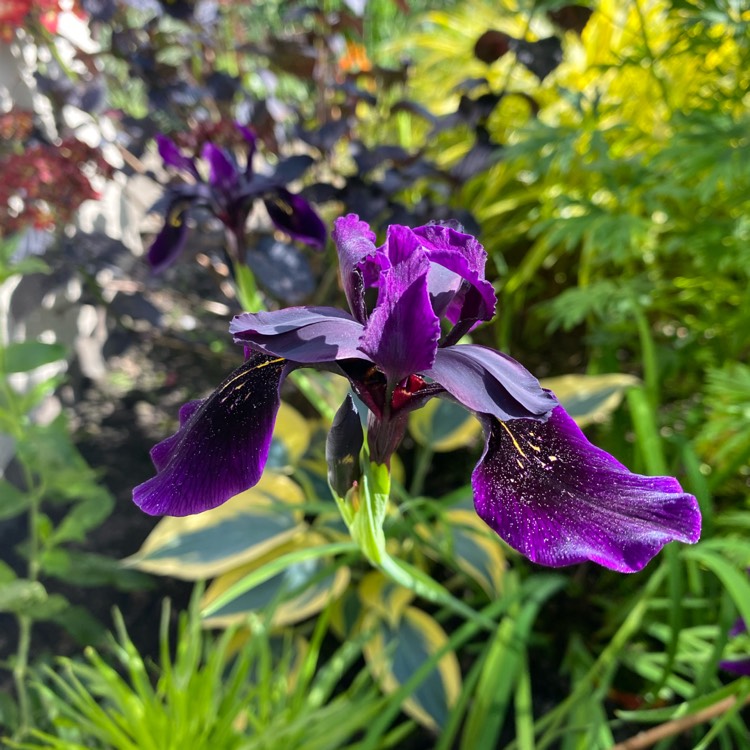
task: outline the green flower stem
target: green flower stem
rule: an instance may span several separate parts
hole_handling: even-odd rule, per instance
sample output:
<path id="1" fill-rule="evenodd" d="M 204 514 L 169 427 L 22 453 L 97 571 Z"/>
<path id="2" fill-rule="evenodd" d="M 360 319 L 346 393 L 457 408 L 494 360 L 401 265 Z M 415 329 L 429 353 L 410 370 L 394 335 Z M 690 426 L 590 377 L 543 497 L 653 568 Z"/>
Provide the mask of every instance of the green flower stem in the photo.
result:
<path id="1" fill-rule="evenodd" d="M 263 299 L 258 289 L 254 275 L 251 269 L 245 264 L 241 262 L 235 262 L 234 275 L 235 287 L 238 300 L 243 310 L 253 312 L 262 311 L 266 309 Z"/>
<path id="2" fill-rule="evenodd" d="M 410 489 L 410 496 L 415 497 L 421 495 L 427 474 L 432 464 L 432 460 L 434 456 L 434 452 L 431 446 L 424 445 L 420 445 L 417 455 L 416 464 Z"/>
<path id="3" fill-rule="evenodd" d="M 17 695 L 19 714 L 19 722 L 15 735 L 19 739 L 25 736 L 31 726 L 30 704 L 27 686 L 28 670 L 30 658 L 33 620 L 29 615 L 16 614 L 19 632 L 17 648 L 12 673 Z M 38 581 L 40 566 L 39 557 L 39 506 L 44 492 L 41 486 L 35 486 L 34 477 L 23 457 L 19 456 L 19 464 L 22 470 L 25 489 L 30 499 L 28 518 L 29 538 L 27 575 L 28 581 Z M 22 414 L 17 407 L 18 399 L 8 383 L 4 374 L 6 370 L 5 347 L 0 345 L 0 389 L 2 393 L 3 407 L 10 412 L 10 429 L 14 428 L 12 437 L 17 441 L 23 438 Z"/>
<path id="4" fill-rule="evenodd" d="M 390 497 L 391 479 L 387 465 L 370 462 L 367 458 L 362 461 L 364 469 L 360 484 L 352 488 L 343 498 L 332 489 L 337 505 L 353 539 L 369 562 L 379 569 L 395 582 L 427 600 L 449 609 L 467 620 L 473 621 L 486 630 L 494 632 L 496 624 L 480 614 L 450 593 L 447 589 L 422 570 L 403 560 L 391 557 L 387 551 L 384 524 Z"/>

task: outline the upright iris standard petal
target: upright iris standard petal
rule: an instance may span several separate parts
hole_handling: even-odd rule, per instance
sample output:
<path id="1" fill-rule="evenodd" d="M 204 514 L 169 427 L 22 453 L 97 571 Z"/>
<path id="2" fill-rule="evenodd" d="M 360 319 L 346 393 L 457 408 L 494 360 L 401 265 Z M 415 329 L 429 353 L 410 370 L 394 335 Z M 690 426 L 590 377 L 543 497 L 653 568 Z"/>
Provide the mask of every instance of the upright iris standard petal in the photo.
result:
<path id="1" fill-rule="evenodd" d="M 302 197 L 291 193 L 285 189 L 279 187 L 273 196 L 267 197 L 264 201 L 268 214 L 275 225 L 295 239 L 321 249 L 326 243 L 327 234 L 324 224 L 307 201 Z"/>
<path id="2" fill-rule="evenodd" d="M 200 403 L 192 402 L 181 416 L 187 418 L 176 434 L 156 446 L 152 453 L 158 472 L 156 476 L 135 488 L 133 494 L 134 502 L 148 514 L 180 516 L 198 513 L 216 507 L 259 481 L 268 456 L 274 424 L 280 403 L 279 389 L 289 367 L 284 359 L 256 353 L 229 376 L 210 397 Z"/>
<path id="3" fill-rule="evenodd" d="M 458 284 L 446 274 L 434 274 L 431 291 L 434 297 L 438 297 L 441 293 L 451 295 L 445 310 L 446 317 L 455 325 L 460 321 L 468 322 L 467 331 L 475 322 L 489 320 L 494 316 L 496 301 L 495 290 L 485 277 L 486 252 L 480 243 L 472 236 L 459 231 L 451 227 L 438 224 L 434 224 L 416 228 L 412 231 L 419 239 L 431 262 L 449 271 L 464 283 Z M 439 283 L 442 279 L 446 289 L 441 291 Z"/>
<path id="4" fill-rule="evenodd" d="M 170 206 L 167 211 L 167 216 L 164 226 L 155 239 L 148 251 L 147 256 L 148 261 L 154 272 L 160 272 L 172 264 L 182 252 L 187 241 L 188 229 L 186 221 L 186 209 L 179 204 Z"/>
<path id="5" fill-rule="evenodd" d="M 247 150 L 245 174 L 249 177 L 251 177 L 253 173 L 252 161 L 256 150 L 256 143 L 257 141 L 255 133 L 248 127 L 239 123 L 235 123 L 235 125 L 247 143 Z"/>
<path id="6" fill-rule="evenodd" d="M 235 316 L 230 325 L 230 331 L 237 342 L 274 356 L 279 356 L 294 362 L 306 364 L 327 363 L 342 359 L 365 358 L 357 347 L 363 327 L 346 312 L 334 308 L 324 307 L 295 307 L 271 312 L 245 313 Z"/>
<path id="7" fill-rule="evenodd" d="M 502 420 L 526 417 L 545 418 L 558 403 L 549 391 L 544 390 L 537 379 L 520 364 L 507 355 L 479 345 L 453 345 L 438 351 L 433 366 L 423 373 L 439 384 L 457 401 L 473 412 L 487 414 Z"/>
<path id="8" fill-rule="evenodd" d="M 204 145 L 201 154 L 202 158 L 209 163 L 209 181 L 210 185 L 223 192 L 228 193 L 237 185 L 239 177 L 239 171 L 237 166 L 234 162 L 223 149 L 209 142 Z"/>
<path id="9" fill-rule="evenodd" d="M 365 305 L 365 289 L 376 285 L 381 271 L 390 265 L 384 253 L 375 246 L 375 235 L 367 224 L 353 213 L 335 220 L 332 236 L 337 248 L 343 287 L 352 313 L 362 323 L 366 322 L 367 316 Z"/>
<path id="10" fill-rule="evenodd" d="M 391 267 L 382 272 L 377 303 L 364 328 L 364 332 L 360 341 L 360 349 L 371 358 L 384 373 L 392 387 L 410 375 L 430 368 L 434 362 L 440 333 L 440 324 L 430 302 L 427 280 L 429 262 L 423 253 L 419 253 L 419 247 L 413 234 L 406 227 L 390 226 L 387 244 L 399 250 L 390 256 Z"/>
<path id="11" fill-rule="evenodd" d="M 522 419 L 503 422 L 483 416 L 486 433 L 486 449 L 472 476 L 475 506 L 479 516 L 511 546 L 533 561 L 548 566 L 556 567 L 590 560 L 619 572 L 637 572 L 667 543 L 674 540 L 695 543 L 700 535 L 700 515 L 696 499 L 683 492 L 675 479 L 668 477 L 649 477 L 633 474 L 613 457 L 592 445 L 562 408 L 557 407 L 546 422 Z"/>
<path id="12" fill-rule="evenodd" d="M 185 156 L 171 139 L 161 134 L 155 136 L 159 153 L 164 163 L 177 169 L 188 172 L 199 181 L 200 177 L 197 168 L 193 159 Z"/>

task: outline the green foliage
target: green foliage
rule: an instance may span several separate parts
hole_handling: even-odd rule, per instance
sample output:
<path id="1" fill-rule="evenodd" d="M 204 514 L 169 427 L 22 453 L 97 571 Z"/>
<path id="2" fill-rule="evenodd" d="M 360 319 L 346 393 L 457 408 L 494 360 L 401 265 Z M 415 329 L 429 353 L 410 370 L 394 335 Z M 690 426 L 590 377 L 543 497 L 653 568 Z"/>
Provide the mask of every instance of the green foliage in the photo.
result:
<path id="1" fill-rule="evenodd" d="M 380 707 L 377 692 L 361 675 L 332 697 L 332 691 L 345 671 L 350 668 L 357 650 L 345 645 L 324 662 L 320 652 L 320 638 L 325 628 L 318 628 L 311 643 L 288 635 L 273 639 L 257 620 L 252 621 L 252 636 L 232 627 L 216 638 L 202 629 L 198 609 L 198 589 L 188 612 L 181 613 L 174 648 L 169 641 L 170 606 L 165 603 L 161 618 L 159 664 L 151 664 L 141 655 L 129 637 L 119 611 L 115 611 L 115 636 L 106 655 L 88 647 L 85 661 L 62 659 L 58 670 L 44 668 L 36 687 L 49 720 L 49 730 L 35 730 L 30 741 L 10 744 L 16 748 L 139 750 L 247 750 L 282 746 L 297 750 L 335 750 L 367 726 Z"/>
<path id="2" fill-rule="evenodd" d="M 0 521 L 15 522 L 21 516 L 26 516 L 26 534 L 19 537 L 15 550 L 27 566 L 23 575 L 4 562 L 0 568 L 0 612 L 12 614 L 18 625 L 18 646 L 10 665 L 15 680 L 18 708 L 7 702 L 0 709 L 0 723 L 22 735 L 29 725 L 31 710 L 27 689 L 28 670 L 32 647 L 31 633 L 35 622 L 51 621 L 66 629 L 80 642 L 89 642 L 102 634 L 102 628 L 86 610 L 72 606 L 65 596 L 54 592 L 54 579 L 74 585 L 115 585 L 124 588 L 143 586 L 146 580 L 139 574 L 121 571 L 116 562 L 95 554 L 75 550 L 73 545 L 85 542 L 89 532 L 99 526 L 111 513 L 114 499 L 101 484 L 98 473 L 90 468 L 73 444 L 65 417 L 61 415 L 46 424 L 33 419 L 33 413 L 60 383 L 60 364 L 68 352 L 59 344 L 30 340 L 0 344 L 0 431 L 10 442 L 21 479 L 15 483 L 0 477 Z M 2 243 L 1 277 L 8 278 L 19 273 L 39 270 L 38 263 L 12 263 L 11 243 Z"/>

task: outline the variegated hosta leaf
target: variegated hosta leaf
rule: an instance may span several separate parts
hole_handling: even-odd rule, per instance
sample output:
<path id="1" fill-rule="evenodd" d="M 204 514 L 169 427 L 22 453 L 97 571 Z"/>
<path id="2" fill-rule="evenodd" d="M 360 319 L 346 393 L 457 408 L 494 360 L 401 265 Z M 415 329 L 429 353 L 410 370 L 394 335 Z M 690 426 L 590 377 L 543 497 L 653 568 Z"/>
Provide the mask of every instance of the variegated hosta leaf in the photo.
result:
<path id="1" fill-rule="evenodd" d="M 203 621 L 206 627 L 225 627 L 246 620 L 249 613 L 261 612 L 268 607 L 272 608 L 271 626 L 277 628 L 297 623 L 318 613 L 331 601 L 337 599 L 347 587 L 351 574 L 347 567 L 341 566 L 327 570 L 330 559 L 316 558 L 292 564 L 284 570 L 227 603 Z M 243 578 L 276 558 L 296 550 L 324 544 L 326 540 L 321 535 L 308 531 L 307 533 L 290 542 L 247 564 L 225 573 L 212 582 L 201 601 L 201 608 L 205 609 L 227 590 Z"/>
<path id="2" fill-rule="evenodd" d="M 291 472 L 308 449 L 311 437 L 311 427 L 302 415 L 288 404 L 282 401 L 275 424 L 272 441 L 265 470 L 270 470 L 284 472 Z"/>
<path id="3" fill-rule="evenodd" d="M 460 570 L 478 583 L 491 599 L 495 599 L 502 591 L 502 582 L 507 566 L 502 543 L 497 535 L 478 517 L 469 499 L 465 507 L 450 508 L 433 527 L 420 526 L 417 531 L 432 543 L 423 547 L 426 554 L 444 564 L 454 563 Z"/>
<path id="4" fill-rule="evenodd" d="M 373 637 L 364 645 L 364 653 L 369 669 L 384 692 L 392 693 L 402 685 L 447 642 L 448 637 L 439 624 L 428 614 L 414 607 L 406 607 L 399 618 L 392 622 L 382 617 L 377 610 L 370 610 L 363 619 L 362 632 L 373 632 Z M 457 657 L 453 651 L 448 651 L 437 662 L 435 667 L 403 704 L 403 710 L 424 726 L 436 732 L 444 725 L 461 690 L 461 675 Z"/>
<path id="5" fill-rule="evenodd" d="M 359 586 L 359 595 L 365 609 L 377 611 L 380 617 L 386 619 L 391 623 L 395 622 L 401 617 L 403 612 L 414 598 L 414 592 L 396 583 L 378 571 L 373 571 L 365 575 Z"/>
<path id="6" fill-rule="evenodd" d="M 481 433 L 481 425 L 465 408 L 451 401 L 443 399 L 432 399 L 426 403 L 424 407 L 414 411 L 409 416 L 409 431 L 416 441 L 422 445 L 431 447 L 435 452 L 447 452 L 472 445 Z"/>
<path id="7" fill-rule="evenodd" d="M 138 552 L 124 561 L 125 565 L 159 575 L 166 575 L 189 580 L 201 580 L 213 577 L 261 556 L 306 530 L 302 512 L 298 507 L 305 498 L 299 486 L 288 477 L 266 472 L 256 486 L 238 495 L 219 507 L 197 515 L 181 517 L 164 517 L 156 526 Z"/>
<path id="8" fill-rule="evenodd" d="M 632 375 L 614 373 L 601 375 L 565 375 L 541 380 L 542 386 L 554 392 L 563 407 L 580 427 L 605 421 L 619 406 L 627 389 L 638 384 L 640 379 Z"/>

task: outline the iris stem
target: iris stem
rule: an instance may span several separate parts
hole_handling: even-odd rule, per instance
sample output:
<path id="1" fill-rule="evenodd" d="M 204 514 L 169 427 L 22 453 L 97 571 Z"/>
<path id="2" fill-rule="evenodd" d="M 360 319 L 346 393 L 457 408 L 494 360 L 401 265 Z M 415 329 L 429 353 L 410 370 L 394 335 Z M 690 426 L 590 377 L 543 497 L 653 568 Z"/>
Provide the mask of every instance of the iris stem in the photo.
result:
<path id="1" fill-rule="evenodd" d="M 431 466 L 434 455 L 434 450 L 429 445 L 420 445 L 419 449 L 417 453 L 415 469 L 410 489 L 410 496 L 415 497 L 421 495 L 423 490 L 425 480 L 428 472 Z"/>

